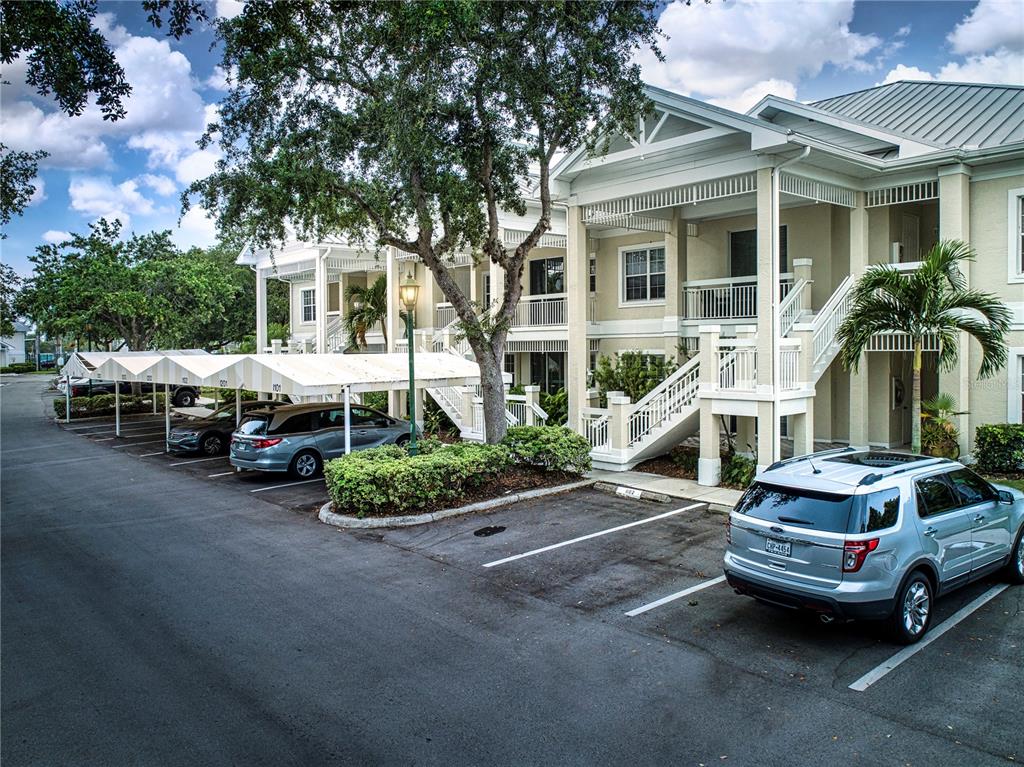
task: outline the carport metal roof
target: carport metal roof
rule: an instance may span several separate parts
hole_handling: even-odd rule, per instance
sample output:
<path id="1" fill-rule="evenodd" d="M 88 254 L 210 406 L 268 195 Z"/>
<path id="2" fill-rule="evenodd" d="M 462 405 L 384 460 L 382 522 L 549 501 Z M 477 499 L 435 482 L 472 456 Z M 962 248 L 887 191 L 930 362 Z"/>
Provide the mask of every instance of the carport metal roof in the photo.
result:
<path id="1" fill-rule="evenodd" d="M 208 357 L 213 356 L 204 350 L 198 349 L 182 349 L 180 350 L 166 350 L 158 352 L 148 351 L 123 351 L 75 352 L 71 354 L 67 362 L 61 370 L 63 376 L 86 378 L 102 378 L 96 370 L 110 359 L 129 360 L 141 360 L 145 358 L 178 356 L 201 357 Z M 108 376 L 106 380 L 114 380 Z"/>
<path id="2" fill-rule="evenodd" d="M 183 355 L 154 352 L 146 354 L 110 355 L 82 360 L 91 367 L 85 376 L 114 380 L 151 382 L 157 384 L 204 386 L 247 389 L 308 397 L 339 394 L 346 389 L 353 393 L 387 390 L 405 390 L 409 387 L 408 356 L 403 353 L 363 355 L 321 354 L 273 355 Z M 418 352 L 415 358 L 415 386 L 422 389 L 479 383 L 480 374 L 477 363 L 453 354 Z"/>

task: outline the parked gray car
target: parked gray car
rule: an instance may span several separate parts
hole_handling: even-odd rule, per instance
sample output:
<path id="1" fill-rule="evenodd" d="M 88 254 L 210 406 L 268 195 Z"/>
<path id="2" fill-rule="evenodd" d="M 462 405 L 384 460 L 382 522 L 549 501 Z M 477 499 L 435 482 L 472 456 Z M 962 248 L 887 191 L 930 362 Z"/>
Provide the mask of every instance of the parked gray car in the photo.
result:
<path id="1" fill-rule="evenodd" d="M 192 419 L 171 428 L 166 444 L 169 452 L 200 452 L 211 457 L 226 452 L 236 424 L 236 405 L 232 402 L 213 411 L 204 418 Z M 242 402 L 242 415 L 254 410 L 270 410 L 285 406 L 284 402 L 250 400 Z"/>
<path id="2" fill-rule="evenodd" d="M 345 451 L 345 410 L 341 403 L 320 403 L 280 407 L 272 411 L 253 411 L 245 415 L 237 430 L 231 436 L 230 463 L 237 468 L 276 472 L 290 471 L 296 477 L 304 479 L 316 476 L 322 471 L 323 462 L 343 455 Z M 350 409 L 351 415 L 350 438 L 352 450 L 360 450 L 386 444 L 405 444 L 410 438 L 410 422 L 392 418 L 385 414 L 363 406 L 353 405 Z"/>
<path id="3" fill-rule="evenodd" d="M 730 515 L 724 564 L 726 578 L 736 591 L 774 605 L 817 612 L 824 621 L 855 619 L 888 620 L 895 640 L 908 645 L 922 639 L 931 622 L 934 598 L 999 570 L 1014 584 L 1024 583 L 1024 492 L 991 484 L 954 460 L 848 448 L 778 462 L 759 474 Z"/>

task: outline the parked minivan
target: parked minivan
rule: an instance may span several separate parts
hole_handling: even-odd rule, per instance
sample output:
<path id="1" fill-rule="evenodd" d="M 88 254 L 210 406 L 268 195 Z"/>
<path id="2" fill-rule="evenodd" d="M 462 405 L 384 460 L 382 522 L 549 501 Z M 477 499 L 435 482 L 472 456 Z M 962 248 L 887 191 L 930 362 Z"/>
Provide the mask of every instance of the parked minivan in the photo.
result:
<path id="1" fill-rule="evenodd" d="M 345 454 L 345 411 L 343 403 L 322 403 L 283 406 L 273 410 L 257 410 L 245 414 L 238 428 L 232 435 L 230 449 L 230 463 L 237 468 L 276 472 L 288 471 L 300 479 L 315 478 L 322 470 L 323 462 Z M 404 445 L 410 439 L 410 424 L 365 406 L 351 405 L 350 441 L 352 451 L 388 444 Z"/>
<path id="2" fill-rule="evenodd" d="M 931 623 L 934 598 L 1000 570 L 1013 583 L 1024 584 L 1024 492 L 992 484 L 958 462 L 940 458 L 847 448 L 780 461 L 758 474 L 730 515 L 724 566 L 727 581 L 738 592 L 770 604 L 818 613 L 824 621 L 855 619 L 887 620 L 895 640 L 906 645 L 921 640 Z"/>

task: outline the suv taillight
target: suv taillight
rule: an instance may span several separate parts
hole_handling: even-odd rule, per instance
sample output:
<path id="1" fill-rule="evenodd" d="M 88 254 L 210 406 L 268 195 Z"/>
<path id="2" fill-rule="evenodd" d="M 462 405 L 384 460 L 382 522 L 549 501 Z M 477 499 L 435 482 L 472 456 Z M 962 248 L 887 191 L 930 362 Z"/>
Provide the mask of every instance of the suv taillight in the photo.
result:
<path id="1" fill-rule="evenodd" d="M 731 517 L 727 517 L 725 524 L 725 533 L 726 542 L 729 546 L 732 544 L 731 531 Z"/>
<path id="2" fill-rule="evenodd" d="M 253 447 L 257 449 L 265 449 L 276 445 L 282 442 L 282 438 L 274 438 L 272 439 L 258 439 L 253 441 Z"/>
<path id="3" fill-rule="evenodd" d="M 843 561 L 842 572 L 856 572 L 860 570 L 868 554 L 876 549 L 880 540 L 878 537 L 873 539 L 854 541 L 845 541 L 844 546 Z"/>

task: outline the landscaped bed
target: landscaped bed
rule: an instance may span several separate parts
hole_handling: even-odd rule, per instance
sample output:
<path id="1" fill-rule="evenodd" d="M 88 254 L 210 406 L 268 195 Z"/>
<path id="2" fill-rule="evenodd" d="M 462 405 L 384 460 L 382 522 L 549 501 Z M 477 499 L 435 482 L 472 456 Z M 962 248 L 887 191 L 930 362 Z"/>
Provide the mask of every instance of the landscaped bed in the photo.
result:
<path id="1" fill-rule="evenodd" d="M 697 465 L 699 453 L 694 447 L 678 446 L 666 454 L 645 461 L 637 465 L 634 470 L 640 472 L 656 474 L 680 479 L 697 480 Z M 721 486 L 732 489 L 745 490 L 753 480 L 755 472 L 755 466 L 752 460 L 739 454 L 722 452 L 721 457 Z"/>
<path id="2" fill-rule="evenodd" d="M 480 502 L 505 498 L 524 491 L 572 484 L 590 469 L 589 445 L 583 437 L 563 427 L 511 427 L 505 438 L 498 445 L 446 444 L 434 439 L 420 440 L 418 456 L 410 456 L 405 448 L 391 445 L 357 452 L 328 462 L 324 470 L 333 513 L 360 519 L 427 514 Z"/>

